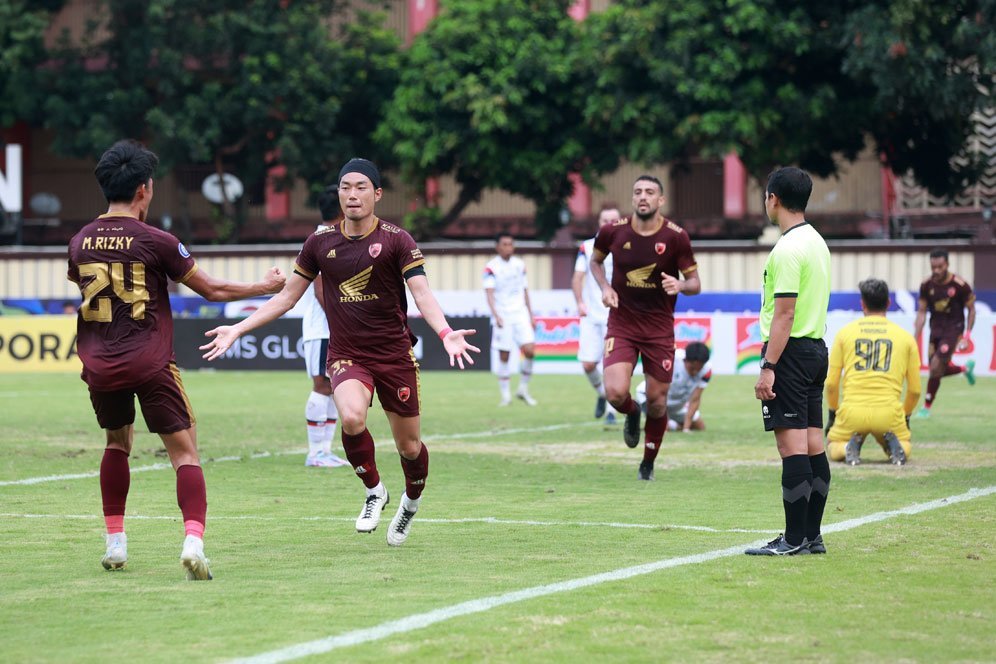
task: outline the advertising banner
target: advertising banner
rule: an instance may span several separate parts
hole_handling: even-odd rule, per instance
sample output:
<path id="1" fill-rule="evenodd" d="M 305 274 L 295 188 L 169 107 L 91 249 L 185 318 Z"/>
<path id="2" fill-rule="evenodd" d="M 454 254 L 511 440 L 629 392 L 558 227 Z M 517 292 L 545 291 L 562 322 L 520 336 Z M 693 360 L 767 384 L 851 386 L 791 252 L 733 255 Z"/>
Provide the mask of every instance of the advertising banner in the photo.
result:
<path id="1" fill-rule="evenodd" d="M 45 372 L 79 372 L 83 368 L 76 352 L 76 317 L 63 315 L 38 315 L 34 316 L 0 316 L 0 373 Z"/>
<path id="2" fill-rule="evenodd" d="M 221 357 L 211 362 L 203 359 L 199 347 L 207 342 L 204 332 L 218 326 L 237 323 L 238 319 L 174 319 L 176 360 L 179 367 L 186 369 L 209 368 L 219 370 L 303 370 L 305 366 L 301 319 L 297 318 L 281 318 L 243 336 Z M 422 370 L 449 369 L 449 359 L 438 337 L 421 318 L 411 318 L 409 323 L 418 340 L 414 350 Z M 481 354 L 474 356 L 475 364 L 467 368 L 474 370 L 489 370 L 490 328 L 487 318 L 452 318 L 449 322 L 456 329 L 477 329 L 470 342 L 481 349 Z M 362 336 L 362 331 L 350 332 Z"/>

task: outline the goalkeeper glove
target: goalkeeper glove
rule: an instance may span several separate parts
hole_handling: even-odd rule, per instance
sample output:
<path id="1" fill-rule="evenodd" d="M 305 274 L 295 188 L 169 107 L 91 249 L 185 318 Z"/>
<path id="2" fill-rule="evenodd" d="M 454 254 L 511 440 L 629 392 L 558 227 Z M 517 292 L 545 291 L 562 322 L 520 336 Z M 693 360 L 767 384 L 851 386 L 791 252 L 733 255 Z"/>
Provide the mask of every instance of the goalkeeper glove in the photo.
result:
<path id="1" fill-rule="evenodd" d="M 835 422 L 836 410 L 830 409 L 828 413 L 827 423 L 824 430 L 824 434 L 828 435 L 829 431 Z"/>

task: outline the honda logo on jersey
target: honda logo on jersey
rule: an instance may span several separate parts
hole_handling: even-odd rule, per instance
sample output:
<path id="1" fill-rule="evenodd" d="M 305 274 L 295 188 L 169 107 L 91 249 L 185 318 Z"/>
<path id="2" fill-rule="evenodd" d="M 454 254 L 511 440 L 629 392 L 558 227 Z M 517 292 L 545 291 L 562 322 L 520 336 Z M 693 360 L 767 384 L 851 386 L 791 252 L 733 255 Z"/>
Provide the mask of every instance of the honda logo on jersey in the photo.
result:
<path id="1" fill-rule="evenodd" d="M 372 258 L 377 258 L 381 252 L 382 248 L 382 243 L 375 243 L 369 246 L 369 253 Z"/>
<path id="2" fill-rule="evenodd" d="M 411 395 L 411 391 L 409 387 L 405 386 L 398 388 L 398 398 L 403 402 L 407 402 Z"/>
<path id="3" fill-rule="evenodd" d="M 655 244 L 655 251 L 658 255 L 662 255 L 665 251 L 666 247 L 666 243 L 660 242 L 659 242 Z"/>

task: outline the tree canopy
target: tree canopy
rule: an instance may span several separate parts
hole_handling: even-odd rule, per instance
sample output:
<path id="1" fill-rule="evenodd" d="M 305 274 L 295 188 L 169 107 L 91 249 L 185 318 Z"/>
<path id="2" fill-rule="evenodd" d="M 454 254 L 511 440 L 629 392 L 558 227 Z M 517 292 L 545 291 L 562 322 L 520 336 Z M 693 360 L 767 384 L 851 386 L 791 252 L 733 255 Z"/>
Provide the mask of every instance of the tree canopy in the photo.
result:
<path id="1" fill-rule="evenodd" d="M 579 59 L 579 26 L 567 15 L 568 0 L 471 0 L 444 5 L 442 13 L 415 39 L 407 55 L 404 72 L 388 111 L 376 134 L 379 141 L 392 147 L 406 177 L 412 182 L 451 173 L 460 188 L 455 205 L 438 220 L 443 227 L 490 187 L 526 197 L 536 204 L 539 236 L 548 238 L 560 224 L 560 213 L 573 188 L 568 174 L 575 172 L 590 178 L 618 164 L 615 151 L 581 120 L 586 67 Z"/>
<path id="2" fill-rule="evenodd" d="M 800 0 L 619 0 L 580 23 L 568 17 L 569 0 L 465 0 L 442 3 L 442 11 L 406 50 L 380 17 L 352 13 L 349 0 L 294 2 L 167 0 L 102 0 L 82 42 L 65 39 L 46 51 L 42 39 L 49 16 L 63 1 L 0 0 L 0 123 L 33 118 L 54 131 L 57 152 L 92 158 L 121 137 L 141 138 L 161 155 L 163 168 L 204 163 L 236 174 L 253 189 L 277 163 L 318 191 L 350 156 L 367 156 L 417 186 L 430 177 L 453 175 L 460 190 L 450 210 L 424 209 L 415 215 L 420 233 L 433 235 L 491 187 L 522 196 L 536 203 L 538 234 L 548 238 L 557 228 L 576 173 L 591 184 L 626 160 L 637 163 L 658 163 L 736 150 L 753 176 L 761 178 L 775 165 L 795 164 L 826 177 L 871 142 L 897 173 L 909 170 L 935 194 L 953 194 L 975 179 L 983 165 L 973 162 L 966 147 L 973 111 L 992 106 L 996 77 L 996 0 L 826 0 L 816 3 Z M 228 239 L 238 238 L 237 222 Z"/>
<path id="3" fill-rule="evenodd" d="M 44 103 L 45 124 L 56 131 L 55 149 L 74 155 L 95 155 L 123 136 L 142 139 L 160 154 L 164 169 L 183 164 L 214 164 L 218 170 L 230 170 L 250 186 L 263 180 L 269 168 L 280 163 L 287 167 L 287 179 L 302 177 L 318 191 L 343 161 L 358 154 L 389 158 L 372 143 L 370 135 L 396 82 L 401 47 L 397 37 L 368 15 L 333 30 L 329 20 L 345 8 L 335 0 L 301 3 L 177 0 L 107 0 L 104 14 L 93 21 L 82 44 L 63 39 L 52 55 L 55 66 L 48 70 L 47 87 L 53 92 Z M 244 215 L 235 215 L 234 240 Z"/>
<path id="4" fill-rule="evenodd" d="M 698 0 L 681 4 L 660 0 L 623 0 L 585 22 L 590 52 L 603 55 L 584 116 L 604 129 L 603 135 L 624 147 L 626 156 L 634 160 L 671 159 L 692 151 L 715 156 L 735 149 L 751 173 L 760 179 L 775 165 L 796 164 L 823 177 L 837 172 L 837 158 L 854 159 L 870 135 L 897 172 L 909 170 L 935 193 L 951 193 L 963 187 L 974 166 L 950 167 L 949 162 L 963 153 L 973 110 L 992 104 L 994 73 L 993 0 L 934 3 L 917 0 L 827 0 L 817 3 L 800 0 Z"/>

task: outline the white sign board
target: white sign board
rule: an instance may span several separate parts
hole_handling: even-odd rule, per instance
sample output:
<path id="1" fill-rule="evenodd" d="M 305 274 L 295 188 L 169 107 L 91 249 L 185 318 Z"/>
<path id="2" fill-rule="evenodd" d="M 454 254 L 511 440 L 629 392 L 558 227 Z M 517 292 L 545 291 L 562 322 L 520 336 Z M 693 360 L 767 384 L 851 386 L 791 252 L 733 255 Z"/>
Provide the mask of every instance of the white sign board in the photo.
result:
<path id="1" fill-rule="evenodd" d="M 8 144 L 5 151 L 6 165 L 6 171 L 0 171 L 0 206 L 6 213 L 22 213 L 23 203 L 22 178 L 22 149 L 20 145 Z"/>

